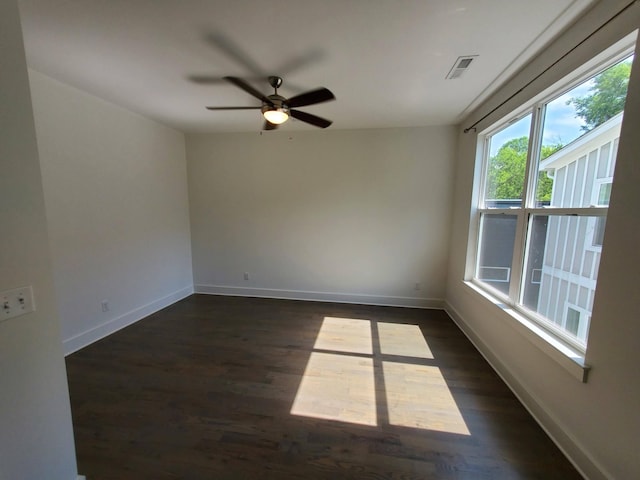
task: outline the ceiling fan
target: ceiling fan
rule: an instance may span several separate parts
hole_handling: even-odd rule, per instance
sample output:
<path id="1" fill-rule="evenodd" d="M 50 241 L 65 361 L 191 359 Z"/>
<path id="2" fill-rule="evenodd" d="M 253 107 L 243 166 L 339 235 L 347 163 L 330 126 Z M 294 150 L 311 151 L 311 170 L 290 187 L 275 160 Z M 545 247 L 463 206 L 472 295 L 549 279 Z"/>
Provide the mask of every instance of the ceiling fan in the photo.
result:
<path id="1" fill-rule="evenodd" d="M 264 95 L 239 77 L 226 76 L 224 79 L 262 101 L 262 106 L 219 107 L 207 106 L 207 110 L 235 110 L 260 109 L 265 119 L 263 130 L 273 130 L 292 117 L 320 128 L 326 128 L 332 124 L 330 120 L 298 110 L 293 108 L 317 104 L 336 99 L 331 91 L 325 88 L 320 88 L 297 95 L 288 99 L 278 95 L 278 89 L 282 84 L 282 78 L 275 76 L 268 76 L 269 83 L 274 89 L 275 93 L 271 95 Z"/>

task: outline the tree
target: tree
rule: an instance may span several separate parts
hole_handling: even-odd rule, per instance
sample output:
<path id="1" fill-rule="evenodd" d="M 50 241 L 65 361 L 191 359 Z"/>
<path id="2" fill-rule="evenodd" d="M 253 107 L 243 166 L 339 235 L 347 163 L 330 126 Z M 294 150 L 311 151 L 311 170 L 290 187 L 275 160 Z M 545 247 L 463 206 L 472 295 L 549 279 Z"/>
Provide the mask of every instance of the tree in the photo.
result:
<path id="1" fill-rule="evenodd" d="M 487 181 L 487 191 L 486 198 L 491 199 L 521 199 L 523 188 L 527 149 L 528 149 L 528 137 L 524 136 L 507 141 L 502 145 L 494 157 L 489 159 Z"/>
<path id="2" fill-rule="evenodd" d="M 495 155 L 489 159 L 487 178 L 487 199 L 505 200 L 522 199 L 525 174 L 527 153 L 529 142 L 528 135 L 509 140 L 503 144 Z M 539 172 L 536 195 L 536 201 L 550 201 L 553 181 L 545 172 Z M 562 144 L 543 146 L 541 154 L 544 159 L 562 148 Z"/>
<path id="3" fill-rule="evenodd" d="M 590 94 L 580 97 L 572 98 L 567 101 L 567 105 L 574 105 L 577 117 L 581 117 L 587 123 L 580 128 L 586 132 L 600 125 L 623 110 L 627 93 L 628 85 L 631 69 L 631 61 L 625 61 L 611 67 L 594 77 L 594 84 L 590 88 Z"/>

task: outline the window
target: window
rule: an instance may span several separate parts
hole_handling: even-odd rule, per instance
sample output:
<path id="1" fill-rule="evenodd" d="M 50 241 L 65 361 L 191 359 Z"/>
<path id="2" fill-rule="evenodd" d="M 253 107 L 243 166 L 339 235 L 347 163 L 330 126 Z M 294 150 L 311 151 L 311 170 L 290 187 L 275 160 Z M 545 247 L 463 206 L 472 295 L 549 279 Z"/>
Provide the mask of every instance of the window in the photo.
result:
<path id="1" fill-rule="evenodd" d="M 581 313 L 576 309 L 571 307 L 567 307 L 566 320 L 565 327 L 566 325 L 566 330 L 572 334 L 577 336 L 579 330 Z"/>
<path id="2" fill-rule="evenodd" d="M 632 57 L 620 55 L 616 59 L 580 81 L 568 80 L 551 94 L 506 119 L 497 126 L 480 134 L 482 145 L 482 172 L 476 183 L 480 193 L 472 219 L 477 234 L 469 250 L 474 257 L 473 282 L 545 329 L 565 344 L 580 352 L 585 352 L 609 201 L 611 195 L 619 135 Z"/>
<path id="3" fill-rule="evenodd" d="M 594 203 L 597 206 L 608 206 L 611 193 L 612 183 L 612 177 L 603 182 L 600 182 L 596 191 L 598 193 Z M 603 244 L 604 232 L 606 225 L 606 217 L 597 217 L 594 229 L 592 245 L 596 247 L 601 247 Z"/>

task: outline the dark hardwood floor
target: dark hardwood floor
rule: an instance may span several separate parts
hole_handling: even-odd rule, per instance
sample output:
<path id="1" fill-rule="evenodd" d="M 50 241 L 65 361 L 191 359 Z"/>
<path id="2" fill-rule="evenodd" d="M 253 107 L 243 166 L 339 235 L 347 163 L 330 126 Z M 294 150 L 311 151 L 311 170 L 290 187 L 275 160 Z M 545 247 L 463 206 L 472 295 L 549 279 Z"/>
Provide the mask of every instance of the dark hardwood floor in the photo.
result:
<path id="1" fill-rule="evenodd" d="M 193 295 L 66 358 L 79 470 L 88 480 L 247 479 L 576 479 L 580 476 L 443 311 L 323 303 Z"/>

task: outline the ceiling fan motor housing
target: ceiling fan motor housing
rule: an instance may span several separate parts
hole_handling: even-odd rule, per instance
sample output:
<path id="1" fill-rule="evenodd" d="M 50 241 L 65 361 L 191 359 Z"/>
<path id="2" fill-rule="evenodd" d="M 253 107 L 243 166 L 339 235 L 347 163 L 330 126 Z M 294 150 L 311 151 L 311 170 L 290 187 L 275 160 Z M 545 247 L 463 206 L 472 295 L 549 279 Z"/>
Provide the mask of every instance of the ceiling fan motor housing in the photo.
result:
<path id="1" fill-rule="evenodd" d="M 263 102 L 261 110 L 263 114 L 267 111 L 272 110 L 278 110 L 283 112 L 289 115 L 289 108 L 286 104 L 286 98 L 282 97 L 283 96 L 273 94 L 268 96 L 270 103 Z"/>

